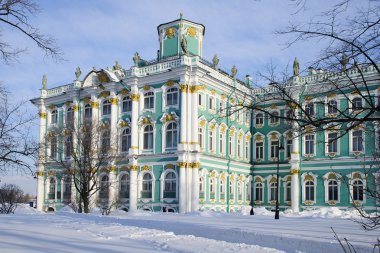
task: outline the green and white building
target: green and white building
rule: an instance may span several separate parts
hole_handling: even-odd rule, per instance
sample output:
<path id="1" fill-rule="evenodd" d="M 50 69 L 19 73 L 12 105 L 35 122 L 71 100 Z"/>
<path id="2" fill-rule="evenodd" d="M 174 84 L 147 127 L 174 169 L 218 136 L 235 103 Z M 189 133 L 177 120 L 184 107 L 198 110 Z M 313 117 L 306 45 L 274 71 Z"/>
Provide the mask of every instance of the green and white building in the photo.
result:
<path id="1" fill-rule="evenodd" d="M 37 168 L 38 184 L 37 210 L 57 210 L 77 198 L 71 179 L 52 161 L 71 158 L 65 151 L 65 146 L 76 141 L 68 141 L 64 134 L 67 124 L 89 120 L 102 123 L 108 132 L 101 138 L 108 138 L 119 158 L 99 174 L 99 183 L 113 187 L 102 187 L 94 198 L 107 198 L 109 202 L 118 197 L 128 210 L 144 209 L 156 211 L 165 210 L 180 212 L 189 212 L 204 209 L 232 212 L 257 206 L 275 207 L 277 179 L 276 174 L 278 148 L 282 142 L 286 150 L 280 154 L 279 201 L 281 209 L 291 209 L 296 212 L 304 209 L 327 206 L 348 207 L 354 202 L 373 209 L 377 204 L 366 197 L 362 190 L 380 176 L 375 166 L 371 173 L 363 173 L 363 166 L 372 166 L 371 157 L 379 143 L 375 142 L 378 138 L 379 128 L 375 123 L 356 129 L 330 145 L 326 145 L 324 140 L 333 137 L 334 132 L 300 134 L 296 124 L 274 117 L 268 117 L 258 110 L 248 110 L 243 107 L 252 104 L 256 97 L 277 91 L 273 88 L 257 89 L 251 88 L 250 79 L 243 81 L 236 79 L 236 67 L 229 74 L 219 69 L 217 56 L 211 63 L 202 58 L 205 26 L 181 18 L 158 26 L 159 48 L 157 59 L 146 62 L 136 53 L 133 59 L 133 66 L 124 69 L 117 62 L 114 67 L 90 71 L 84 78 L 80 78 L 80 69 L 76 73 L 77 79 L 70 84 L 48 89 L 44 80 L 40 97 L 31 101 L 39 108 L 40 124 L 40 142 L 46 144 Z M 288 80 L 305 92 L 296 95 L 314 112 L 334 114 L 312 103 L 313 97 L 300 87 L 317 85 L 325 73 L 312 72 L 306 76 L 296 76 Z M 374 80 L 371 91 L 376 98 L 380 93 L 378 75 L 370 65 L 364 72 Z M 286 114 L 289 108 L 286 104 L 274 103 L 265 105 L 280 116 Z M 334 101 L 341 107 L 348 107 L 347 99 L 342 95 L 330 94 L 324 99 Z M 345 187 L 346 180 L 350 182 L 351 187 Z M 234 113 L 228 108 L 241 109 Z"/>

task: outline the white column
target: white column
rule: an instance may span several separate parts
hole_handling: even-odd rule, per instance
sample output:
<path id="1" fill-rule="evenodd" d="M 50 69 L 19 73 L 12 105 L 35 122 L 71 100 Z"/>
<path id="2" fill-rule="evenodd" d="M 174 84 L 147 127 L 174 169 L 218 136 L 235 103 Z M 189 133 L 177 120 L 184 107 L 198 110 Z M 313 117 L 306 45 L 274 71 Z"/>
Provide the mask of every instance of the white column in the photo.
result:
<path id="1" fill-rule="evenodd" d="M 92 117 L 92 127 L 93 127 L 97 128 L 99 123 L 99 102 L 96 95 L 95 94 L 91 96 Z M 97 201 L 97 195 L 99 194 L 92 194 L 90 197 L 90 207 L 96 206 L 95 205 Z M 99 142 L 93 144 L 94 148 L 99 148 Z M 94 182 L 92 181 L 89 183 L 93 184 Z M 90 189 L 92 186 L 93 185 L 90 185 Z M 95 136 L 97 136 L 96 134 Z M 94 139 L 93 141 L 95 141 Z"/>
<path id="2" fill-rule="evenodd" d="M 292 147 L 293 147 L 291 155 L 291 161 L 290 159 L 291 166 L 290 170 L 292 182 L 291 180 L 291 204 L 292 210 L 295 214 L 299 212 L 299 197 L 300 192 L 299 187 L 300 159 L 299 139 L 298 132 L 298 127 L 295 125 L 293 125 L 293 143 Z M 294 123 L 292 124 L 296 124 L 298 123 Z"/>
<path id="3" fill-rule="evenodd" d="M 131 147 L 129 151 L 129 154 L 132 155 L 138 155 L 138 125 L 139 105 L 139 100 L 140 96 L 137 92 L 131 94 L 132 106 L 131 125 Z"/>
<path id="4" fill-rule="evenodd" d="M 110 129 L 110 140 L 111 152 L 115 155 L 118 149 L 117 146 L 117 127 L 118 103 L 118 99 L 115 94 L 115 92 L 111 92 L 110 94 L 111 110 Z"/>
<path id="5" fill-rule="evenodd" d="M 109 205 L 115 205 L 117 200 L 118 189 L 118 185 L 116 171 L 117 170 L 116 166 L 111 166 L 109 174 L 109 181 L 110 185 L 109 190 Z M 112 207 L 112 210 L 116 209 L 114 208 L 116 207 Z"/>
<path id="6" fill-rule="evenodd" d="M 178 162 L 179 172 L 179 212 L 181 213 L 185 213 L 186 211 L 187 202 L 186 195 L 187 197 L 186 188 L 186 171 L 187 163 L 185 162 Z"/>
<path id="7" fill-rule="evenodd" d="M 198 86 L 196 86 L 196 87 L 191 94 L 191 115 L 191 128 L 190 132 L 191 136 L 191 143 L 194 144 L 192 150 L 196 150 L 199 151 L 198 134 L 198 90 Z"/>
<path id="8" fill-rule="evenodd" d="M 138 166 L 136 165 L 130 165 L 130 184 L 129 203 L 129 211 L 133 211 L 137 210 L 137 172 Z"/>
<path id="9" fill-rule="evenodd" d="M 194 164 L 193 162 L 192 175 L 192 191 L 193 195 L 191 201 L 191 211 L 198 211 L 199 207 L 199 169 L 200 165 L 199 162 L 195 162 Z"/>
<path id="10" fill-rule="evenodd" d="M 40 171 L 38 171 L 37 174 L 37 210 L 40 211 L 45 211 L 43 210 L 44 198 L 44 172 Z"/>
<path id="11" fill-rule="evenodd" d="M 187 134 L 188 121 L 187 110 L 187 92 L 188 86 L 184 84 L 180 86 L 181 96 L 181 105 L 180 110 L 181 108 L 180 121 L 180 144 L 184 145 L 185 146 L 186 145 L 188 141 Z"/>

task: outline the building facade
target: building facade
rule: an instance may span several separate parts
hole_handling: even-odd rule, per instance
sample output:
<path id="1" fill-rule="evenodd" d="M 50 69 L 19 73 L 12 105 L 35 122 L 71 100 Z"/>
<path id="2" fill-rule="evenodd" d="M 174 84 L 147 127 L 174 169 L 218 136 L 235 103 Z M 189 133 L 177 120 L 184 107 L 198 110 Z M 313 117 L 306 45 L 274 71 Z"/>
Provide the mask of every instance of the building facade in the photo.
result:
<path id="1" fill-rule="evenodd" d="M 277 178 L 276 171 L 278 149 L 281 144 L 286 148 L 279 158 L 279 200 L 281 209 L 291 209 L 296 212 L 308 208 L 327 206 L 348 207 L 355 203 L 370 209 L 376 206 L 375 201 L 366 198 L 363 189 L 379 175 L 375 167 L 371 173 L 363 173 L 363 167 L 372 165 L 370 156 L 376 149 L 379 130 L 375 122 L 365 128 L 370 130 L 356 129 L 328 146 L 324 140 L 334 137 L 334 131 L 322 133 L 299 134 L 296 123 L 265 115 L 259 111 L 247 108 L 257 96 L 276 91 L 272 88 L 256 89 L 251 87 L 249 77 L 245 82 L 236 78 L 237 69 L 233 67 L 230 75 L 218 67 L 219 59 L 215 56 L 211 63 L 202 58 L 202 44 L 206 27 L 181 18 L 158 26 L 159 48 L 157 59 L 145 62 L 137 52 L 133 58 L 133 66 L 125 70 L 117 63 L 111 68 L 92 70 L 82 79 L 79 67 L 76 72 L 76 80 L 69 84 L 49 89 L 44 78 L 40 97 L 31 101 L 39 108 L 40 124 L 40 143 L 45 144 L 41 150 L 37 171 L 38 185 L 38 211 L 57 210 L 78 198 L 72 176 L 65 173 L 56 161 L 71 160 L 70 148 L 78 143 L 74 136 L 68 137 L 67 133 L 68 125 L 73 124 L 78 131 L 87 120 L 99 123 L 99 131 L 107 130 L 99 138 L 99 143 L 109 143 L 115 153 L 115 160 L 111 159 L 98 174 L 99 189 L 93 196 L 93 203 L 111 203 L 116 199 L 128 210 L 140 209 L 158 211 L 190 212 L 202 209 L 231 212 L 258 206 L 273 208 L 276 201 Z M 307 77 L 295 76 L 290 81 L 296 86 L 313 85 L 323 73 L 311 73 Z M 315 112 L 327 113 L 326 109 L 312 104 L 313 98 L 306 92 L 298 97 Z M 289 110 L 289 106 L 279 103 L 267 105 L 281 117 Z M 325 98 L 347 107 L 346 97 L 333 95 Z M 372 92 L 377 98 L 380 91 L 376 82 Z M 366 73 L 370 76 L 377 73 L 369 66 Z M 350 187 L 345 186 L 345 181 L 350 181 Z"/>

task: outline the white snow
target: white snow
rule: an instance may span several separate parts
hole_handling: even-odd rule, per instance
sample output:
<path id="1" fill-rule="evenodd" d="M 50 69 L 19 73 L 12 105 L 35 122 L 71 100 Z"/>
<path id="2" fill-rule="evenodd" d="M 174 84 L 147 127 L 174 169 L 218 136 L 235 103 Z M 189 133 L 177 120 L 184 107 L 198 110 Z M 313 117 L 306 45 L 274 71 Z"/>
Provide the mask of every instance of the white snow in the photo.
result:
<path id="1" fill-rule="evenodd" d="M 12 215 L 0 215 L 0 252 L 133 252 L 265 252 L 343 252 L 329 227 L 333 227 L 341 239 L 346 238 L 354 245 L 357 252 L 372 252 L 373 244 L 379 236 L 379 231 L 364 232 L 358 224 L 353 221 L 357 216 L 354 211 L 341 211 L 336 208 L 323 208 L 318 210 L 303 212 L 299 214 L 281 213 L 279 220 L 274 220 L 274 213 L 261 208 L 256 208 L 254 216 L 238 214 L 219 213 L 210 211 L 196 212 L 190 214 L 138 212 L 128 213 L 121 211 L 115 211 L 109 216 L 102 216 L 98 213 L 88 214 L 76 214 L 67 209 L 53 214 L 38 213 L 32 208 L 23 205 Z"/>

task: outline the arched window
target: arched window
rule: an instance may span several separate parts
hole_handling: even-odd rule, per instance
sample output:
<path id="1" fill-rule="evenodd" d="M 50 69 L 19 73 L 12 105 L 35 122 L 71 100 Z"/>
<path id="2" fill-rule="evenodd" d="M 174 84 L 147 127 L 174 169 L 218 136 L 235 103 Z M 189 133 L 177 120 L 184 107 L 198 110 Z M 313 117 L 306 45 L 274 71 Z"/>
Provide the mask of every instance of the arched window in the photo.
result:
<path id="1" fill-rule="evenodd" d="M 238 200 L 242 200 L 243 196 L 243 183 L 239 181 L 237 184 L 238 196 Z"/>
<path id="2" fill-rule="evenodd" d="M 51 137 L 50 142 L 50 158 L 52 159 L 56 159 L 57 157 L 57 135 L 56 137 L 55 135 Z"/>
<path id="3" fill-rule="evenodd" d="M 72 181 L 71 177 L 68 176 L 64 178 L 63 185 L 63 199 L 66 201 L 70 201 L 71 199 L 71 193 Z"/>
<path id="4" fill-rule="evenodd" d="M 176 176 L 174 172 L 169 172 L 165 175 L 164 184 L 164 198 L 176 198 Z"/>
<path id="5" fill-rule="evenodd" d="M 86 104 L 84 108 L 84 120 L 87 121 L 87 122 L 92 120 L 92 108 L 90 104 Z"/>
<path id="6" fill-rule="evenodd" d="M 199 180 L 199 198 L 204 198 L 205 196 L 205 187 L 206 189 L 205 183 L 205 179 L 204 177 L 200 177 Z"/>
<path id="7" fill-rule="evenodd" d="M 328 152 L 330 153 L 334 153 L 338 152 L 338 133 L 334 132 L 332 133 L 328 133 Z"/>
<path id="8" fill-rule="evenodd" d="M 305 114 L 309 116 L 313 116 L 315 112 L 314 111 L 314 103 L 312 102 L 310 102 L 306 104 L 305 107 Z"/>
<path id="9" fill-rule="evenodd" d="M 275 125 L 279 123 L 279 113 L 275 111 L 276 112 L 272 112 L 270 118 L 270 123 L 271 125 Z"/>
<path id="10" fill-rule="evenodd" d="M 314 201 L 315 199 L 314 200 L 315 192 L 315 186 L 313 181 L 306 181 L 305 184 L 305 201 Z"/>
<path id="11" fill-rule="evenodd" d="M 224 180 L 220 180 L 220 199 L 226 200 L 225 199 L 226 189 L 226 181 Z"/>
<path id="12" fill-rule="evenodd" d="M 286 122 L 287 124 L 291 124 L 291 123 L 295 118 L 294 111 L 292 110 L 287 110 L 286 115 Z"/>
<path id="13" fill-rule="evenodd" d="M 277 140 L 271 140 L 270 151 L 270 155 L 272 159 L 277 159 L 279 155 L 279 141 Z"/>
<path id="14" fill-rule="evenodd" d="M 352 186 L 352 191 L 353 189 L 352 196 L 352 200 L 355 201 L 363 201 L 364 189 L 363 185 L 363 181 L 359 179 L 357 179 L 353 181 Z"/>
<path id="15" fill-rule="evenodd" d="M 287 182 L 285 186 L 285 196 L 286 194 L 285 199 L 285 201 L 289 201 L 287 202 L 291 201 L 291 182 Z"/>
<path id="16" fill-rule="evenodd" d="M 247 110 L 245 113 L 246 123 L 246 125 L 250 126 L 251 122 L 251 111 Z"/>
<path id="17" fill-rule="evenodd" d="M 154 107 L 154 92 L 146 92 L 144 95 L 144 109 L 153 109 Z"/>
<path id="18" fill-rule="evenodd" d="M 245 185 L 246 195 L 246 200 L 249 201 L 251 200 L 251 182 L 249 181 L 247 181 Z"/>
<path id="19" fill-rule="evenodd" d="M 312 155 L 314 154 L 314 148 L 315 140 L 314 142 L 315 136 L 313 134 L 309 134 L 305 136 L 305 154 Z"/>
<path id="20" fill-rule="evenodd" d="M 264 121 L 264 118 L 262 113 L 258 113 L 257 115 L 256 113 L 255 121 L 255 125 L 258 126 L 262 126 Z"/>
<path id="21" fill-rule="evenodd" d="M 49 181 L 49 186 L 48 199 L 55 199 L 56 183 L 56 179 L 54 178 L 50 178 Z"/>
<path id="22" fill-rule="evenodd" d="M 210 187 L 209 185 L 210 191 L 210 199 L 215 199 L 216 187 L 216 179 L 214 178 L 210 178 Z"/>
<path id="23" fill-rule="evenodd" d="M 289 139 L 286 140 L 286 158 L 290 159 L 291 158 L 291 154 L 293 145 L 293 140 L 289 138 Z"/>
<path id="24" fill-rule="evenodd" d="M 330 100 L 328 103 L 328 109 L 327 107 L 328 114 L 334 114 L 338 112 L 338 105 L 336 100 Z"/>
<path id="25" fill-rule="evenodd" d="M 151 174 L 149 173 L 145 173 L 143 177 L 142 184 L 142 198 L 152 198 L 152 185 L 153 179 Z"/>
<path id="26" fill-rule="evenodd" d="M 108 130 L 106 130 L 102 133 L 101 138 L 101 149 L 103 154 L 108 152 L 110 148 L 110 131 Z"/>
<path id="27" fill-rule="evenodd" d="M 106 100 L 103 102 L 102 109 L 102 114 L 103 116 L 108 115 L 112 114 L 111 113 L 111 104 L 110 100 Z"/>
<path id="28" fill-rule="evenodd" d="M 208 151 L 210 152 L 214 151 L 214 141 L 215 143 L 214 131 L 212 130 L 209 131 L 209 136 Z"/>
<path id="29" fill-rule="evenodd" d="M 120 186 L 120 190 L 119 194 L 120 198 L 124 198 L 128 199 L 129 197 L 129 182 L 130 182 L 129 178 L 129 174 L 123 174 L 120 178 L 119 182 Z"/>
<path id="30" fill-rule="evenodd" d="M 219 152 L 220 156 L 221 154 L 225 154 L 225 132 L 224 134 L 221 130 L 219 133 Z"/>
<path id="31" fill-rule="evenodd" d="M 124 152 L 128 152 L 130 147 L 131 147 L 131 129 L 128 127 L 123 130 L 121 138 L 121 151 Z"/>
<path id="32" fill-rule="evenodd" d="M 336 180 L 332 180 L 328 182 L 328 201 L 338 201 L 338 184 Z"/>
<path id="33" fill-rule="evenodd" d="M 231 134 L 229 137 L 229 155 L 232 157 L 234 154 L 233 140 L 233 136 Z"/>
<path id="34" fill-rule="evenodd" d="M 73 153 L 73 137 L 71 132 L 66 138 L 65 143 L 65 154 L 66 158 L 72 157 L 71 156 Z"/>
<path id="35" fill-rule="evenodd" d="M 99 192 L 99 197 L 102 198 L 108 198 L 109 192 L 109 177 L 107 175 L 103 175 L 100 179 Z"/>
<path id="36" fill-rule="evenodd" d="M 130 97 L 131 96 L 125 96 L 122 101 L 122 111 L 123 113 L 127 112 L 131 112 L 132 110 L 132 101 Z"/>
<path id="37" fill-rule="evenodd" d="M 359 152 L 363 151 L 363 143 L 362 130 L 357 130 L 352 133 L 352 151 L 355 152 Z"/>
<path id="38" fill-rule="evenodd" d="M 173 87 L 167 90 L 166 98 L 166 101 L 168 106 L 175 105 L 179 104 L 178 103 L 178 89 L 175 87 Z"/>
<path id="39" fill-rule="evenodd" d="M 230 199 L 234 199 L 234 191 L 235 193 L 234 188 L 234 182 L 231 180 L 230 179 L 229 186 L 229 191 Z"/>
<path id="40" fill-rule="evenodd" d="M 58 120 L 58 114 L 57 110 L 53 110 L 51 113 L 51 124 L 57 124 Z"/>
<path id="41" fill-rule="evenodd" d="M 148 150 L 152 150 L 153 148 L 153 126 L 151 125 L 146 125 L 144 128 L 143 141 L 144 139 L 143 145 L 143 149 Z"/>
<path id="42" fill-rule="evenodd" d="M 263 200 L 263 184 L 260 182 L 256 182 L 255 185 L 255 201 L 262 202 Z"/>
<path id="43" fill-rule="evenodd" d="M 66 126 L 68 127 L 72 127 L 74 122 L 74 115 L 73 110 L 71 107 L 67 109 L 66 114 Z"/>
<path id="44" fill-rule="evenodd" d="M 245 144 L 245 158 L 246 160 L 250 160 L 250 140 L 248 139 L 246 139 Z"/>
<path id="45" fill-rule="evenodd" d="M 171 122 L 167 125 L 166 130 L 166 148 L 176 148 L 177 146 L 177 135 L 178 137 L 177 125 L 175 122 Z"/>
<path id="46" fill-rule="evenodd" d="M 238 158 L 241 158 L 242 156 L 242 142 L 241 138 L 238 138 L 237 144 L 237 148 Z"/>
<path id="47" fill-rule="evenodd" d="M 277 199 L 276 197 L 278 196 L 276 195 L 277 189 L 277 184 L 276 182 L 272 182 L 271 184 L 270 182 L 270 199 L 268 200 L 273 201 Z"/>
<path id="48" fill-rule="evenodd" d="M 357 110 L 361 110 L 363 107 L 362 102 L 362 98 L 358 97 L 357 97 L 353 99 L 352 102 L 352 110 L 357 111 Z"/>

